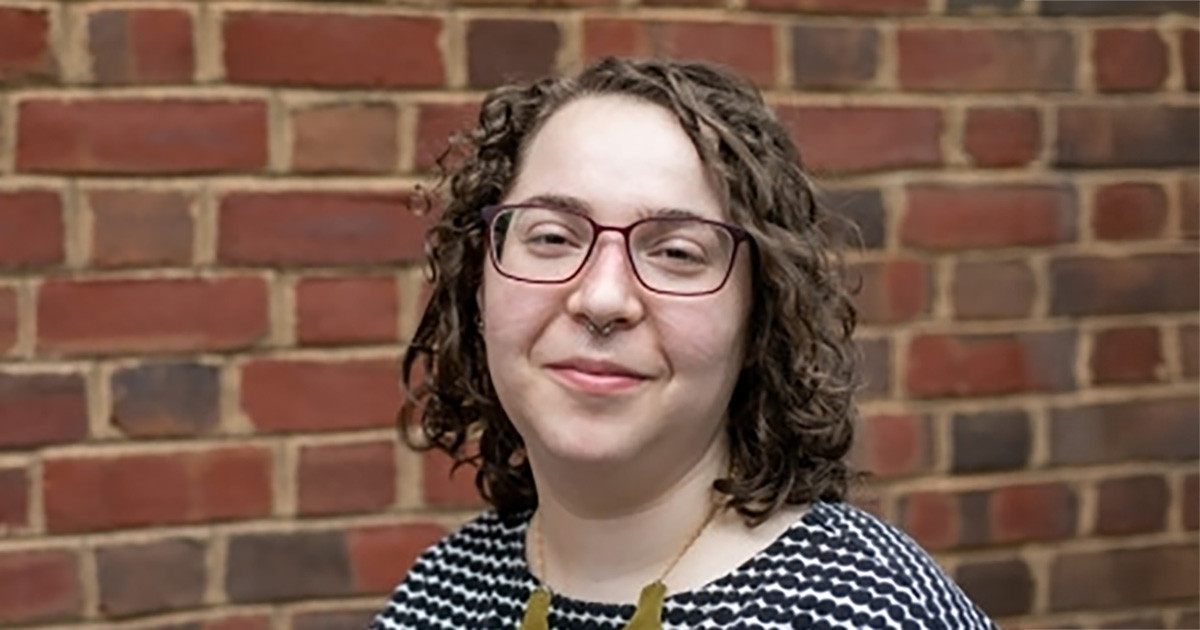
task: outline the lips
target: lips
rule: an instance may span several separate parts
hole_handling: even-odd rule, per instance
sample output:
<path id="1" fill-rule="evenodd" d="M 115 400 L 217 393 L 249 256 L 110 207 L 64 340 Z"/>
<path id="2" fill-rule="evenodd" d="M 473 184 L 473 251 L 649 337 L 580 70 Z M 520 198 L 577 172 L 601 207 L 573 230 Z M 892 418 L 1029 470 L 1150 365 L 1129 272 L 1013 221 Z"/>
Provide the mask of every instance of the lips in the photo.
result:
<path id="1" fill-rule="evenodd" d="M 649 376 L 615 362 L 581 359 L 574 359 L 567 361 L 552 363 L 547 366 L 551 373 L 562 383 L 571 388 L 590 394 L 608 394 L 624 392 L 634 388 L 647 380 Z"/>

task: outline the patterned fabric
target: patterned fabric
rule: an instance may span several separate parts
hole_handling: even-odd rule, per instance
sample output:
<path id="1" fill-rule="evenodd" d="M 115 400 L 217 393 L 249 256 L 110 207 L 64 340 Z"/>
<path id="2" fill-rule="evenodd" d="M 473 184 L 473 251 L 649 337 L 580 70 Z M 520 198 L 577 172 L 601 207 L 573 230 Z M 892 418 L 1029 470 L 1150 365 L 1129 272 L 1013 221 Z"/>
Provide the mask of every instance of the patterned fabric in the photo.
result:
<path id="1" fill-rule="evenodd" d="M 672 594 L 665 600 L 664 629 L 739 629 L 752 630 L 840 628 L 939 629 L 995 629 L 994 625 L 908 536 L 868 514 L 844 503 L 818 503 L 774 542 L 732 572 L 697 590 Z M 523 557 L 528 516 L 506 520 L 489 511 L 424 553 L 371 626 L 371 630 L 416 629 L 515 629 L 519 623 L 526 602 L 537 583 Z M 633 614 L 635 606 L 585 602 L 554 595 L 549 623 L 552 630 L 619 630 Z"/>

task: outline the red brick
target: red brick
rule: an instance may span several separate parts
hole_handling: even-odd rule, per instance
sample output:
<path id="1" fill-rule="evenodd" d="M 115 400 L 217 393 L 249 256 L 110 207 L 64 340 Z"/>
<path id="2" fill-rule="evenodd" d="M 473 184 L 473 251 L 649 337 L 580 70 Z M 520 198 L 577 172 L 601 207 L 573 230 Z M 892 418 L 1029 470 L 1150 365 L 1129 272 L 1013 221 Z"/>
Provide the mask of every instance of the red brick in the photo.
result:
<path id="1" fill-rule="evenodd" d="M 1181 499 L 1182 507 L 1181 519 L 1183 527 L 1189 530 L 1195 530 L 1200 528 L 1200 476 L 1194 473 L 1188 475 L 1184 480 Z"/>
<path id="2" fill-rule="evenodd" d="M 583 54 L 585 62 L 591 62 L 607 56 L 662 57 L 703 60 L 728 66 L 760 86 L 775 85 L 776 42 L 773 27 L 767 23 L 678 21 L 641 22 L 621 19 L 595 18 L 585 20 L 583 27 Z"/>
<path id="3" fill-rule="evenodd" d="M 1105 608 L 1135 607 L 1161 602 L 1177 601 L 1182 604 L 1194 605 L 1196 593 L 1200 591 L 1200 549 L 1192 542 L 1184 544 L 1070 553 L 1064 553 L 1053 560 L 1050 570 L 1050 586 L 1049 609 L 1053 611 Z"/>
<path id="4" fill-rule="evenodd" d="M 199 607 L 203 603 L 206 580 L 205 544 L 197 540 L 174 538 L 138 544 L 107 545 L 96 550 L 96 556 L 100 611 L 108 618 Z"/>
<path id="5" fill-rule="evenodd" d="M 0 535 L 4 535 L 10 529 L 23 529 L 29 526 L 29 488 L 30 480 L 27 470 L 23 468 L 2 468 L 0 472 Z"/>
<path id="6" fill-rule="evenodd" d="M 45 464 L 43 489 L 47 526 L 51 532 L 63 533 L 261 517 L 269 514 L 271 505 L 271 455 L 266 449 L 255 447 L 234 447 L 202 452 L 134 455 L 98 458 L 68 457 L 48 460 Z"/>
<path id="7" fill-rule="evenodd" d="M 858 106 L 819 107 L 777 107 L 778 117 L 791 134 L 799 149 L 806 167 L 817 172 L 845 173 L 902 168 L 936 166 L 942 162 L 940 143 L 943 122 L 940 110 L 929 108 Z"/>
<path id="8" fill-rule="evenodd" d="M 1195 29 L 1185 29 L 1180 32 L 1180 53 L 1186 89 L 1190 91 L 1197 91 L 1200 87 L 1200 32 Z"/>
<path id="9" fill-rule="evenodd" d="M 854 284 L 861 281 L 861 286 L 855 300 L 861 320 L 868 323 L 896 323 L 915 319 L 927 313 L 929 309 L 931 288 L 930 271 L 924 262 L 914 259 L 894 259 L 881 263 L 862 263 L 855 266 L 852 276 Z"/>
<path id="10" fill-rule="evenodd" d="M 1160 371 L 1166 368 L 1162 356 L 1159 331 L 1156 327 L 1110 328 L 1096 332 L 1093 339 L 1093 348 L 1090 365 L 1094 382 L 1098 384 L 1147 382 L 1161 380 Z"/>
<path id="11" fill-rule="evenodd" d="M 1005 334 L 953 335 L 921 334 L 911 341 L 908 352 L 907 389 L 914 395 L 920 397 L 997 395 L 1032 391 L 1053 392 L 1068 391 L 1075 388 L 1073 369 L 1075 353 L 1075 334 L 1071 331 Z"/>
<path id="12" fill-rule="evenodd" d="M 880 51 L 880 37 L 878 29 L 861 27 L 819 26 L 795 26 L 791 28 L 793 77 L 798 88 L 847 88 L 867 85 L 874 81 L 879 63 Z"/>
<path id="13" fill-rule="evenodd" d="M 194 227 L 191 212 L 194 202 L 193 195 L 180 192 L 137 190 L 107 190 L 91 192 L 87 197 L 93 214 L 92 263 L 100 267 L 145 266 L 185 266 L 191 264 Z"/>
<path id="14" fill-rule="evenodd" d="M 62 205 L 58 194 L 46 191 L 0 191 L 0 268 L 55 264 L 64 262 L 65 232 Z"/>
<path id="15" fill-rule="evenodd" d="M 562 38 L 556 23 L 544 20 L 476 19 L 468 22 L 466 35 L 468 83 L 473 87 L 492 87 L 508 83 L 535 80 L 553 73 Z"/>
<path id="16" fill-rule="evenodd" d="M 903 497 L 900 504 L 900 527 L 924 548 L 931 550 L 939 550 L 954 546 L 961 537 L 960 509 L 958 495 L 951 493 L 924 491 L 909 494 Z"/>
<path id="17" fill-rule="evenodd" d="M 351 530 L 347 535 L 347 543 L 351 560 L 355 591 L 361 593 L 388 593 L 399 583 L 421 552 L 447 534 L 442 527 L 431 524 L 406 524 L 402 525 L 368 527 Z"/>
<path id="18" fill-rule="evenodd" d="M 902 220 L 901 239 L 905 245 L 931 250 L 955 250 L 1000 247 L 1050 245 L 1074 240 L 1076 207 L 1075 196 L 1069 188 L 1037 185 L 995 185 L 963 186 L 915 185 L 907 188 L 907 210 Z"/>
<path id="19" fill-rule="evenodd" d="M 1129 477 L 1106 479 L 1098 484 L 1098 497 L 1095 520 L 1095 533 L 1102 535 L 1122 535 L 1163 531 L 1167 523 L 1167 513 L 1170 500 L 1170 492 L 1166 481 L 1163 477 L 1155 475 L 1142 475 Z"/>
<path id="20" fill-rule="evenodd" d="M 1194 239 L 1200 236 L 1200 178 L 1194 177 L 1183 177 L 1179 182 L 1180 226 L 1180 232 L 1184 237 Z"/>
<path id="21" fill-rule="evenodd" d="M 1195 397 L 1184 397 L 1111 402 L 1052 409 L 1050 419 L 1050 464 L 1072 466 L 1137 461 L 1193 461 L 1200 456 L 1200 408 Z"/>
<path id="22" fill-rule="evenodd" d="M 327 105 L 314 107 L 294 112 L 292 118 L 294 140 L 293 144 L 292 169 L 298 172 L 388 172 L 395 169 L 398 151 L 397 114 L 393 106 L 385 104 Z"/>
<path id="23" fill-rule="evenodd" d="M 1195 377 L 1200 375 L 1200 328 L 1193 324 L 1180 326 L 1179 331 L 1180 345 L 1180 360 L 1183 376 L 1188 377 Z"/>
<path id="24" fill-rule="evenodd" d="M 956 319 L 1020 318 L 1028 316 L 1031 312 L 1036 291 L 1033 272 L 1023 260 L 997 262 L 960 262 L 955 265 L 952 289 L 952 297 Z"/>
<path id="25" fill-rule="evenodd" d="M 0 583 L 6 586 L 0 590 L 0 623 L 22 625 L 27 623 L 61 621 L 80 618 L 82 599 L 78 563 L 74 553 L 62 550 L 8 552 L 0 554 Z"/>
<path id="26" fill-rule="evenodd" d="M 436 103 L 424 102 L 417 105 L 417 122 L 415 158 L 415 168 L 421 172 L 431 172 L 437 170 L 437 161 L 450 144 L 454 134 L 467 134 L 474 125 L 479 115 L 479 105 L 475 103 Z"/>
<path id="27" fill-rule="evenodd" d="M 161 437 L 196 436 L 214 433 L 219 421 L 220 389 L 218 367 L 180 362 L 141 364 L 119 368 L 111 377 L 112 409 L 110 424 L 117 427 L 126 435 L 133 437 Z"/>
<path id="28" fill-rule="evenodd" d="M 1051 315 L 1084 315 L 1171 312 L 1192 312 L 1200 308 L 1200 258 L 1193 254 L 1149 254 L 1122 258 L 1081 257 L 1051 260 L 1049 270 L 1052 290 L 1050 308 Z"/>
<path id="29" fill-rule="evenodd" d="M 445 452 L 438 450 L 432 450 L 423 454 L 423 478 L 425 503 L 432 506 L 465 508 L 470 507 L 483 507 L 483 502 L 475 483 L 477 468 L 468 463 L 453 469 L 454 460 Z"/>
<path id="30" fill-rule="evenodd" d="M 1023 29 L 1017 30 L 903 28 L 898 33 L 898 75 L 900 83 L 906 89 L 945 91 L 1044 91 L 1069 90 L 1073 88 L 1076 63 L 1071 35 L 1064 31 Z"/>
<path id="31" fill-rule="evenodd" d="M 268 329 L 266 287 L 261 278 L 233 277 L 220 279 L 181 279 L 49 281 L 41 289 L 38 302 L 38 351 L 59 354 L 146 352 L 166 352 L 190 350 L 223 350 L 249 347 L 264 337 Z"/>
<path id="32" fill-rule="evenodd" d="M 395 341 L 398 334 L 398 294 L 395 279 L 390 277 L 319 277 L 303 279 L 296 288 L 297 316 L 297 338 L 303 344 L 346 344 Z"/>
<path id="33" fill-rule="evenodd" d="M 1165 229 L 1167 217 L 1167 203 L 1166 196 L 1161 186 L 1151 183 L 1121 183 L 1101 187 L 1095 193 L 1092 225 L 1096 238 L 1107 240 L 1126 240 L 1149 239 L 1160 237 Z"/>
<path id="34" fill-rule="evenodd" d="M 1200 144 L 1195 141 L 1200 135 L 1200 108 L 1189 106 L 1152 105 L 1096 106 L 1060 106 L 1057 116 L 1058 135 L 1056 147 L 1056 165 L 1062 167 L 1112 167 L 1117 166 L 1144 167 L 1194 165 L 1200 163 Z"/>
<path id="35" fill-rule="evenodd" d="M 1132 91 L 1153 90 L 1161 86 L 1168 73 L 1167 46 L 1156 30 L 1114 29 L 1100 29 L 1095 32 L 1092 56 L 1096 87 L 1102 91 Z"/>
<path id="36" fill-rule="evenodd" d="M 16 166 L 19 171 L 100 174 L 157 174 L 260 170 L 267 164 L 266 104 L 253 101 L 177 100 L 122 99 L 95 100 L 27 100 L 20 103 L 17 131 Z"/>
<path id="37" fill-rule="evenodd" d="M 443 84 L 445 72 L 439 41 L 444 29 L 439 19 L 376 15 L 235 11 L 226 14 L 224 24 L 224 58 L 228 79 L 234 83 L 248 83 L 337 87 L 435 87 Z"/>
<path id="38" fill-rule="evenodd" d="M 393 441 L 365 443 L 305 446 L 300 450 L 298 473 L 298 512 L 305 515 L 352 513 L 383 510 L 394 502 L 396 493 L 396 469 Z"/>
<path id="39" fill-rule="evenodd" d="M 291 361 L 256 361 L 244 366 L 242 377 L 242 408 L 259 430 L 267 432 L 341 430 L 392 425 L 401 401 L 394 360 L 355 360 L 339 362 Z"/>
<path id="40" fill-rule="evenodd" d="M 218 259 L 226 264 L 314 264 L 323 265 L 369 263 L 390 263 L 416 260 L 422 258 L 425 222 L 409 208 L 411 196 L 407 193 L 310 192 L 247 192 L 229 194 L 221 202 L 219 222 Z"/>
<path id="41" fill-rule="evenodd" d="M 1051 540 L 1068 538 L 1074 536 L 1078 514 L 1078 499 L 1070 488 L 1060 483 L 1042 483 L 1010 486 L 994 490 L 990 496 L 991 530 L 993 541 L 1000 543 L 1008 543 Z"/>
<path id="42" fill-rule="evenodd" d="M 764 10 L 796 11 L 818 13 L 873 14 L 906 14 L 923 13 L 928 10 L 928 0 L 748 0 L 747 7 L 751 9 Z"/>
<path id="43" fill-rule="evenodd" d="M 88 420 L 86 390 L 83 378 L 76 374 L 0 374 L 0 418 L 16 418 L 24 421 L 0 423 L 0 448 L 25 447 L 79 441 L 88 437 Z"/>
<path id="44" fill-rule="evenodd" d="M 39 79 L 53 78 L 58 74 L 50 49 L 49 34 L 49 12 L 45 10 L 25 9 L 10 6 L 0 7 L 0 83 L 8 83 Z"/>
<path id="45" fill-rule="evenodd" d="M 93 62 L 93 75 L 98 82 L 106 84 L 188 83 L 192 78 L 195 64 L 191 17 L 186 11 L 165 9 L 140 9 L 136 10 L 106 10 L 98 11 L 89 16 L 89 44 Z"/>
<path id="46" fill-rule="evenodd" d="M 14 348 L 17 340 L 19 316 L 16 291 L 12 288 L 0 286 L 0 357 Z"/>
<path id="47" fill-rule="evenodd" d="M 927 416 L 907 414 L 903 415 L 886 414 L 866 416 L 858 427 L 851 456 L 857 467 L 881 478 L 895 478 L 928 472 L 932 465 L 932 437 L 930 420 Z"/>
<path id="48" fill-rule="evenodd" d="M 1039 119 L 1036 111 L 1029 108 L 972 108 L 967 113 L 964 135 L 964 149 L 978 167 L 1013 167 L 1027 164 L 1036 158 L 1040 150 L 1041 136 Z"/>

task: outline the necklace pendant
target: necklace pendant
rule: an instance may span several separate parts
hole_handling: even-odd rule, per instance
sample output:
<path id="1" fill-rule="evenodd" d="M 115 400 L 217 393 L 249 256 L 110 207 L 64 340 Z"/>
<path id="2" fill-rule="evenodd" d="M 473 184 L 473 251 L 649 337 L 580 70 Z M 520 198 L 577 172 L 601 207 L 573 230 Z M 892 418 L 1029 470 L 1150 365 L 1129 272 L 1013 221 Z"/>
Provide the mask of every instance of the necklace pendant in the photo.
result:
<path id="1" fill-rule="evenodd" d="M 629 623 L 625 626 L 625 630 L 662 630 L 662 615 L 665 599 L 666 585 L 661 581 L 657 580 L 642 589 L 634 615 Z"/>
<path id="2" fill-rule="evenodd" d="M 548 615 L 551 602 L 551 595 L 544 587 L 538 587 L 531 594 L 526 606 L 525 614 L 518 630 L 549 630 Z"/>

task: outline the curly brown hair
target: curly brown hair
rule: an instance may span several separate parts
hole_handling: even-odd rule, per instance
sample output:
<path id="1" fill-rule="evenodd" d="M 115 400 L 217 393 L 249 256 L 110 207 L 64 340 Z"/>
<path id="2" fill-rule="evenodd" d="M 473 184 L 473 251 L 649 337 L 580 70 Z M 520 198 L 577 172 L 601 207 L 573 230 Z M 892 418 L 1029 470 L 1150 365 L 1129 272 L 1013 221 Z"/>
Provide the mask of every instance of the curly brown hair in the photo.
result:
<path id="1" fill-rule="evenodd" d="M 754 302 L 747 331 L 746 356 L 728 407 L 729 473 L 713 486 L 751 524 L 760 522 L 782 505 L 843 500 L 854 474 L 844 460 L 853 438 L 856 353 L 851 338 L 857 316 L 843 279 L 841 259 L 828 237 L 828 216 L 817 202 L 796 148 L 755 87 L 727 71 L 704 63 L 608 58 L 573 77 L 546 78 L 529 84 L 502 86 L 485 97 L 476 127 L 443 154 L 443 170 L 448 155 L 458 155 L 450 174 L 447 204 L 426 238 L 432 294 L 402 363 L 403 381 L 410 394 L 398 417 L 402 428 L 419 418 L 423 441 L 405 437 L 414 448 L 446 450 L 458 463 L 477 466 L 476 484 L 482 496 L 503 514 L 536 508 L 536 490 L 520 436 L 498 401 L 488 370 L 477 299 L 486 259 L 485 226 L 478 211 L 501 200 L 514 182 L 526 147 L 545 121 L 568 101 L 589 95 L 616 94 L 643 99 L 672 111 L 691 139 L 729 208 L 733 221 L 752 235 Z"/>

